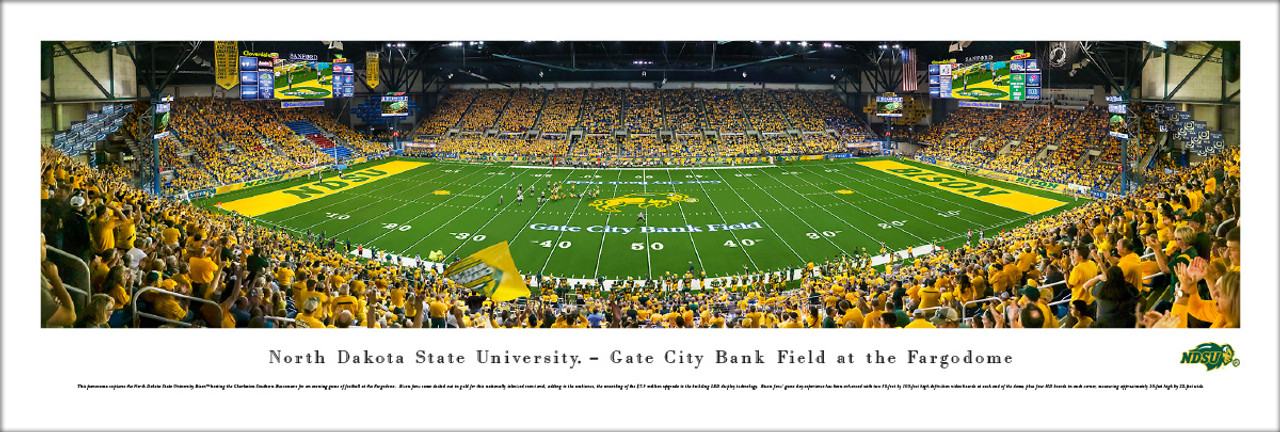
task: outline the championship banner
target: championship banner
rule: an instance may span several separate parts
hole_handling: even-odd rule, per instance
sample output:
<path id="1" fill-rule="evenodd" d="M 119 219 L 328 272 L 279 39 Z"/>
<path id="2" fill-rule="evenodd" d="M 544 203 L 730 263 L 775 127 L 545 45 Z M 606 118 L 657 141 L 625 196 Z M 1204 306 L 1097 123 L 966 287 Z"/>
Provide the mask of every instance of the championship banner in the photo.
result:
<path id="1" fill-rule="evenodd" d="M 445 268 L 444 276 L 465 287 L 481 293 L 495 301 L 508 301 L 530 295 L 530 290 L 516 268 L 511 256 L 508 243 L 504 241 L 486 248 Z"/>
<path id="2" fill-rule="evenodd" d="M 366 82 L 371 89 L 375 89 L 380 82 L 379 57 L 379 53 L 374 51 L 368 51 L 366 54 Z"/>
<path id="3" fill-rule="evenodd" d="M 225 90 L 230 90 L 238 84 L 239 78 L 238 71 L 239 57 L 237 53 L 237 41 L 215 41 L 215 50 L 214 54 L 215 66 L 215 81 L 217 85 Z"/>

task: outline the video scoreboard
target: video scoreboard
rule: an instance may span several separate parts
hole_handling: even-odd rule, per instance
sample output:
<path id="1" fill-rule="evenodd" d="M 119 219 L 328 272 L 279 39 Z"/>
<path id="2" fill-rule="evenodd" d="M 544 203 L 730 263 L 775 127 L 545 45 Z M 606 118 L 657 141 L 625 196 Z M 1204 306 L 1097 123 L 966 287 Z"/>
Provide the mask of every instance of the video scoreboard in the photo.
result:
<path id="1" fill-rule="evenodd" d="M 1041 99 L 1042 72 L 1038 65 L 1038 61 L 1027 54 L 1017 54 L 1006 60 L 997 60 L 992 56 L 981 56 L 969 59 L 965 62 L 959 62 L 954 59 L 934 62 L 928 66 L 929 93 L 931 98 L 991 101 L 1020 101 Z"/>
<path id="2" fill-rule="evenodd" d="M 256 53 L 245 51 L 240 58 L 239 66 L 240 82 L 240 94 L 242 100 L 304 100 L 325 99 L 337 97 L 352 97 L 354 93 L 354 65 L 340 60 L 332 62 L 320 61 L 319 57 L 312 54 L 290 54 L 283 56 L 276 53 Z"/>
<path id="3" fill-rule="evenodd" d="M 402 91 L 398 93 L 389 93 L 381 97 L 381 117 L 406 117 L 409 115 L 408 98 Z"/>
<path id="4" fill-rule="evenodd" d="M 882 117 L 903 117 L 904 113 L 903 98 L 899 96 L 877 96 L 875 100 L 876 104 L 875 109 L 875 115 Z"/>

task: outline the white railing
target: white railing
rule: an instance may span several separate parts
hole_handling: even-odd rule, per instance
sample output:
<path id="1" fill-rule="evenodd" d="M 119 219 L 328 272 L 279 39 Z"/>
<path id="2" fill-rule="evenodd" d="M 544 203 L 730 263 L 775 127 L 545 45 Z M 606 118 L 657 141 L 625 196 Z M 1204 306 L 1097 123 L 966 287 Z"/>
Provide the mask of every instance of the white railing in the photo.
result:
<path id="1" fill-rule="evenodd" d="M 138 317 L 142 316 L 171 324 L 188 327 L 193 326 L 189 323 L 169 319 L 161 316 L 145 312 L 139 313 L 137 303 L 142 294 L 148 292 L 156 292 L 164 295 L 168 295 L 214 306 L 218 309 L 219 319 L 220 323 L 224 314 L 220 305 L 212 301 L 201 298 L 183 295 L 155 287 L 146 287 L 134 293 L 134 297 L 130 300 L 133 319 L 136 327 L 139 321 Z"/>

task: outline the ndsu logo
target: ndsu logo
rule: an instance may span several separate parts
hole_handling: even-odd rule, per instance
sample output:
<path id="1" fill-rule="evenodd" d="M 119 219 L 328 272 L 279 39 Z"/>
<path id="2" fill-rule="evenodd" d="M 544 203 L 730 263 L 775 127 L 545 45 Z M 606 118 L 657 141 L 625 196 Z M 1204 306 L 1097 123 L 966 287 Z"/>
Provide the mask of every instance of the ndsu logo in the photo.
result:
<path id="1" fill-rule="evenodd" d="M 589 204 L 600 212 L 620 212 L 619 209 L 630 205 L 635 205 L 641 208 L 651 207 L 662 208 L 666 207 L 674 203 L 683 202 L 697 202 L 697 200 L 681 193 L 632 193 L 620 197 L 597 199 Z"/>
<path id="2" fill-rule="evenodd" d="M 1215 343 L 1203 343 L 1194 348 L 1183 353 L 1180 364 L 1194 364 L 1198 363 L 1206 366 L 1208 372 L 1228 364 L 1234 367 L 1238 367 L 1240 363 L 1239 359 L 1234 358 L 1234 350 L 1229 344 L 1219 345 Z"/>

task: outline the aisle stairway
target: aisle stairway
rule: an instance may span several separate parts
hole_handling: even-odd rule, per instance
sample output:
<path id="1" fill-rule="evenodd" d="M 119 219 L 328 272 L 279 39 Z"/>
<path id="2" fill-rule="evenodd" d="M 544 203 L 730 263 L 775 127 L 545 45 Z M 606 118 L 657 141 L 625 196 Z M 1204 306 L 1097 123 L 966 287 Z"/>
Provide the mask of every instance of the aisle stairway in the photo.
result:
<path id="1" fill-rule="evenodd" d="M 354 152 L 350 149 L 344 146 L 338 145 L 324 135 L 324 131 L 307 121 L 284 122 L 284 124 L 296 133 L 302 135 L 308 140 L 315 144 L 320 152 L 327 154 L 338 160 L 349 158 Z"/>

